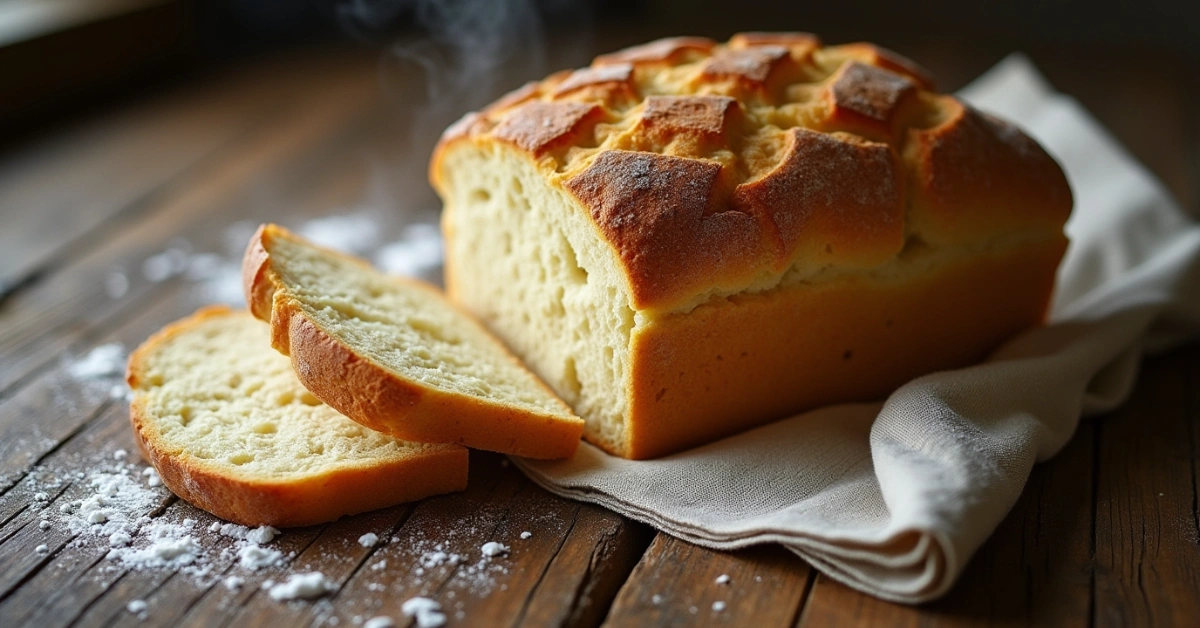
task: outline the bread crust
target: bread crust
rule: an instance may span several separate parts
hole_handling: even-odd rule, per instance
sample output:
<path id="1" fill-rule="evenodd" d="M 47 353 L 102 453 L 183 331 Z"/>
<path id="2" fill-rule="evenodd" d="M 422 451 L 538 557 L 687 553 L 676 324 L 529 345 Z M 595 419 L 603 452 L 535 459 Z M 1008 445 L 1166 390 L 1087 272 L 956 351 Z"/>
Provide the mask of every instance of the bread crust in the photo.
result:
<path id="1" fill-rule="evenodd" d="M 222 305 L 202 309 L 186 319 L 170 324 L 149 338 L 130 357 L 126 378 L 136 394 L 129 413 L 135 439 L 144 457 L 156 469 L 166 487 L 186 501 L 223 519 L 250 526 L 298 527 L 333 521 L 342 516 L 360 513 L 439 494 L 463 490 L 467 485 L 468 451 L 460 447 L 438 447 L 401 459 L 347 467 L 307 477 L 300 481 L 273 481 L 235 473 L 191 454 L 171 448 L 163 440 L 152 416 L 146 411 L 144 399 L 136 393 L 143 382 L 146 357 L 165 341 L 194 327 L 208 318 L 228 316 L 233 312 Z"/>
<path id="2" fill-rule="evenodd" d="M 358 423 L 405 440 L 427 443 L 451 443 L 530 458 L 553 459 L 570 457 L 578 446 L 584 429 L 582 419 L 570 420 L 441 390 L 406 379 L 353 350 L 306 315 L 271 265 L 271 239 L 294 236 L 276 225 L 262 225 L 250 241 L 244 262 L 245 291 L 255 316 L 270 323 L 272 347 L 290 357 L 299 380 L 313 395 Z M 444 298 L 430 285 L 397 277 L 393 280 L 410 288 L 430 292 L 434 298 Z M 366 266 L 362 261 L 326 248 L 325 252 Z M 538 380 L 546 395 L 558 399 L 551 390 Z M 517 368 L 526 368 L 510 353 L 508 357 Z M 574 416 L 566 404 L 562 404 L 563 414 Z M 463 313 L 473 326 L 479 324 Z"/>
<path id="3" fill-rule="evenodd" d="M 1063 171 L 1042 148 L 1013 125 L 977 111 L 952 96 L 935 94 L 929 74 L 915 63 L 891 51 L 866 43 L 826 46 L 808 33 L 745 33 L 722 45 L 699 38 L 671 38 L 596 58 L 591 67 L 526 86 L 448 129 L 434 152 L 429 178 L 444 199 L 451 196 L 443 169 L 447 152 L 460 144 L 516 146 L 533 159 L 551 186 L 569 191 L 583 211 L 593 216 L 598 237 L 619 248 L 629 232 L 654 233 L 638 241 L 649 255 L 622 253 L 621 265 L 635 309 L 665 312 L 689 308 L 714 288 L 736 292 L 797 265 L 862 266 L 865 247 L 875 248 L 870 264 L 898 253 L 901 243 L 837 246 L 858 240 L 864 232 L 886 227 L 903 238 L 948 246 L 970 245 L 980 238 L 1038 230 L 1049 236 L 1061 231 L 1073 203 Z M 702 209 L 704 216 L 746 212 L 742 200 L 769 179 L 785 178 L 784 190 L 821 201 L 819 213 L 808 202 L 778 205 L 756 218 L 758 235 L 732 234 L 739 244 L 723 244 L 721 254 L 713 254 L 711 221 L 699 220 L 668 230 L 657 229 L 661 215 Z M 716 173 L 700 172 L 704 189 L 641 199 L 639 185 L 646 163 L 657 175 L 686 177 L 711 165 Z M 666 109 L 664 98 L 733 99 L 721 112 L 754 111 L 718 125 L 716 102 Z M 606 206 L 620 203 L 647 208 L 630 214 L 619 230 L 603 220 Z M 885 152 L 888 173 L 845 175 L 845 170 L 877 160 Z M 691 256 L 685 273 L 677 256 L 652 254 L 669 248 Z M 821 146 L 828 150 L 805 152 L 797 167 L 794 150 Z M 637 152 L 637 158 L 614 160 L 616 154 Z M 803 233 L 776 235 L 803 224 Z M 880 211 L 860 211 L 865 201 Z M 834 159 L 836 168 L 817 167 Z"/>
<path id="4" fill-rule="evenodd" d="M 457 213 L 471 209 L 451 170 L 460 159 L 525 157 L 549 187 L 566 195 L 570 211 L 585 216 L 639 322 L 630 336 L 628 380 L 611 385 L 626 387 L 625 442 L 605 442 L 598 433 L 586 437 L 617 455 L 640 458 L 662 455 L 823 403 L 879 397 L 910 377 L 979 360 L 1011 334 L 1043 321 L 1065 242 L 1062 230 L 1074 203 L 1066 175 L 1050 155 L 1015 126 L 937 92 L 929 72 L 897 53 L 864 42 L 827 47 L 808 33 L 744 33 L 723 44 L 695 37 L 660 40 L 596 58 L 591 69 L 621 66 L 622 88 L 557 90 L 563 74 L 527 86 L 448 130 L 434 152 L 429 178 L 445 202 L 446 278 L 452 297 L 469 308 L 473 297 L 459 290 L 480 260 L 453 233 Z M 554 151 L 531 150 L 495 131 L 498 125 L 543 103 L 598 107 L 602 120 L 596 124 L 550 125 Z M 865 327 L 864 311 L 907 322 L 904 334 Z M 906 276 L 905 261 L 932 252 L 927 276 Z M 834 345 L 861 346 L 847 370 Z M 536 345 L 516 349 L 536 358 Z M 745 351 L 752 361 L 729 360 Z"/>

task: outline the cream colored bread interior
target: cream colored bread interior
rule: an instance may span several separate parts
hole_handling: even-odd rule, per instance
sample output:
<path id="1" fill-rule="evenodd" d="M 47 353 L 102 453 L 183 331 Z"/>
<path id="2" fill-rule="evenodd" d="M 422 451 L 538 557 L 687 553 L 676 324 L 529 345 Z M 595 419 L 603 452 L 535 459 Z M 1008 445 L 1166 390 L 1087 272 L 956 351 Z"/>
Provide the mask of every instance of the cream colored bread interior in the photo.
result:
<path id="1" fill-rule="evenodd" d="M 599 240 L 587 217 L 563 191 L 550 186 L 528 157 L 501 146 L 462 145 L 449 153 L 442 170 L 447 177 L 446 230 L 452 235 L 447 261 L 451 295 L 490 327 L 586 421 L 585 435 L 616 450 L 625 449 L 624 425 L 629 400 L 623 392 L 630 376 L 629 342 L 635 319 L 623 278 L 607 245 Z"/>
<path id="2" fill-rule="evenodd" d="M 480 398 L 545 415 L 570 417 L 569 411 L 540 384 L 535 376 L 518 364 L 500 343 L 432 290 L 379 272 L 345 257 L 287 238 L 274 238 L 270 251 L 273 270 L 278 274 L 289 296 L 295 299 L 306 315 L 323 331 L 347 345 L 349 349 L 405 379 L 442 390 Z"/>
<path id="3" fill-rule="evenodd" d="M 207 317 L 166 340 L 144 355 L 135 395 L 143 405 L 143 414 L 160 436 L 155 440 L 167 454 L 184 454 L 218 467 L 227 467 L 227 473 L 260 481 L 291 480 L 310 475 L 407 458 L 440 447 L 407 442 L 364 428 L 317 400 L 297 381 L 288 358 L 271 349 L 268 326 L 246 313 Z"/>

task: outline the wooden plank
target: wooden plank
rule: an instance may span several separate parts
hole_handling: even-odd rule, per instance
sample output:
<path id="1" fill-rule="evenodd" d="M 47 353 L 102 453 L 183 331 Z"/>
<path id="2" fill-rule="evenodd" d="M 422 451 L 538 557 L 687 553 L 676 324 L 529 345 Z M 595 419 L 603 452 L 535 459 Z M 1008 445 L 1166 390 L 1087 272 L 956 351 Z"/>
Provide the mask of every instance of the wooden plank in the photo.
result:
<path id="1" fill-rule="evenodd" d="M 218 595 L 211 593 L 189 610 L 181 623 L 186 626 L 203 626 L 222 621 L 237 625 L 264 625 L 272 623 L 327 625 L 351 625 L 375 616 L 388 616 L 403 624 L 402 603 L 418 595 L 437 599 L 454 623 L 497 625 L 595 625 L 649 538 L 644 528 L 603 510 L 559 499 L 535 486 L 493 454 L 472 451 L 471 482 L 465 493 L 424 500 L 398 527 L 374 523 L 323 535 L 294 563 L 321 572 L 338 584 L 338 593 L 322 603 L 280 603 L 259 591 L 224 607 L 216 602 Z M 488 541 L 500 542 L 511 549 L 505 556 L 484 557 L 479 548 Z M 354 539 L 368 530 L 384 540 L 370 551 L 355 545 Z M 588 561 L 605 561 L 601 566 Z"/>
<path id="2" fill-rule="evenodd" d="M 344 156 L 347 132 L 362 134 L 363 120 L 375 119 L 363 113 L 381 105 L 370 74 L 361 68 L 324 83 L 330 88 L 313 95 L 303 107 L 283 112 L 250 137 L 218 165 L 192 180 L 191 184 L 159 199 L 143 218 L 74 261 L 43 282 L 10 298 L 0 313 L 0 354 L 7 356 L 0 364 L 0 395 L 51 361 L 54 356 L 86 336 L 97 325 L 137 309 L 141 300 L 162 286 L 146 279 L 141 271 L 142 260 L 165 249 L 172 238 L 186 233 L 188 242 L 199 250 L 221 250 L 221 234 L 227 224 L 256 214 L 252 207 L 262 204 L 261 189 L 282 189 L 280 201 L 289 201 L 307 191 L 314 172 Z M 128 283 L 127 292 L 114 300 L 104 285 L 115 269 L 121 269 Z"/>
<path id="3" fill-rule="evenodd" d="M 310 81 L 313 76 L 330 77 L 363 68 L 361 59 L 327 51 L 299 59 L 273 60 L 220 79 L 187 86 L 150 101 L 38 140 L 36 144 L 13 146 L 0 161 L 0 219 L 7 227 L 0 232 L 0 297 L 53 260 L 56 264 L 92 245 L 95 230 L 115 229 L 114 217 L 132 218 L 156 197 L 187 183 L 189 174 L 225 160 L 236 141 L 314 96 L 317 89 Z"/>
<path id="4" fill-rule="evenodd" d="M 778 546 L 766 546 L 734 552 L 716 552 L 659 533 L 619 593 L 605 622 L 605 626 L 707 626 L 785 625 L 793 622 L 815 573 L 809 566 L 793 554 Z M 723 576 L 729 576 L 726 584 L 717 580 Z"/>
<path id="5" fill-rule="evenodd" d="M 1193 346 L 1147 361 L 1131 401 L 1100 424 L 1098 454 L 1102 463 L 1097 468 L 1095 614 L 1096 626 L 1159 625 L 1195 625 L 1200 623 L 1200 532 L 1197 524 L 1195 472 L 1195 435 L 1200 416 L 1194 405 L 1197 366 L 1200 362 L 1200 352 Z"/>

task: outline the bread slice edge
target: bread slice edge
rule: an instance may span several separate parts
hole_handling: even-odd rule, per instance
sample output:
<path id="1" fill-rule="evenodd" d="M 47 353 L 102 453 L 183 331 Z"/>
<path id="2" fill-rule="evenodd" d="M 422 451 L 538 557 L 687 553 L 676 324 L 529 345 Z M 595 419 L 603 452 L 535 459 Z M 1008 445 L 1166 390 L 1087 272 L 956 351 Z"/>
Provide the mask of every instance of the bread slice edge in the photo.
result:
<path id="1" fill-rule="evenodd" d="M 145 408 L 145 398 L 137 393 L 144 376 L 146 358 L 160 344 L 210 318 L 230 315 L 235 312 L 226 306 L 209 306 L 166 326 L 148 338 L 130 356 L 125 377 L 136 395 L 130 407 L 130 420 L 135 441 L 144 458 L 155 468 L 166 487 L 186 501 L 223 519 L 247 526 L 299 527 L 332 521 L 344 516 L 370 511 L 435 495 L 465 490 L 468 477 L 468 449 L 453 446 L 439 447 L 403 458 L 384 462 L 366 462 L 312 475 L 301 480 L 269 480 L 229 473 L 183 451 L 168 446 L 157 437 L 152 418 Z"/>
<path id="2" fill-rule="evenodd" d="M 579 445 L 585 423 L 560 399 L 564 414 L 571 418 L 541 413 L 438 389 L 407 379 L 357 352 L 307 316 L 275 270 L 270 252 L 271 240 L 278 237 L 301 239 L 278 225 L 263 224 L 249 242 L 243 262 L 243 285 L 251 313 L 270 324 L 272 347 L 289 357 L 300 382 L 316 397 L 358 423 L 405 440 L 429 443 L 451 443 L 535 459 L 560 459 L 572 456 Z M 443 301 L 466 321 L 491 338 L 493 334 L 448 300 L 435 288 L 418 280 L 388 277 L 408 289 L 422 290 Z M 348 261 L 378 273 L 361 259 L 316 244 L 309 244 L 325 253 Z M 559 399 L 537 376 L 531 376 L 549 397 Z M 505 348 L 514 367 L 529 370 Z"/>

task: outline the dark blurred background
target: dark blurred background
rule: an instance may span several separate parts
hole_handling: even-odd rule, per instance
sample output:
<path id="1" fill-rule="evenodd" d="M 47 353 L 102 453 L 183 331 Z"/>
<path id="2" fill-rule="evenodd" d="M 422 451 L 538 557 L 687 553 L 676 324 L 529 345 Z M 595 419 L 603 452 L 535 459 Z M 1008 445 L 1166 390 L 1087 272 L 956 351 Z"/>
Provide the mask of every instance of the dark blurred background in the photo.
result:
<path id="1" fill-rule="evenodd" d="M 956 89 L 1010 52 L 1029 54 L 1059 88 L 1077 95 L 1106 121 L 1160 115 L 1186 117 L 1190 146 L 1200 135 L 1192 126 L 1200 80 L 1200 2 L 1167 0 L 1014 1 L 987 3 L 935 0 L 912 3 L 859 0 L 831 2 L 774 2 L 766 0 L 580 0 L 0 0 L 0 149 L 72 119 L 260 58 L 321 49 L 347 48 L 378 57 L 384 91 L 399 83 L 408 86 L 389 95 L 400 106 L 414 110 L 439 104 L 422 125 L 435 130 L 524 80 L 585 62 L 596 53 L 660 36 L 696 33 L 722 39 L 739 30 L 807 30 L 832 43 L 867 39 L 899 51 L 931 68 L 943 89 Z M 1181 164 L 1154 163 L 1154 138 L 1118 129 L 1118 135 L 1167 180 L 1196 177 Z M 1157 97 L 1153 85 L 1184 85 L 1185 99 Z"/>

